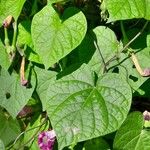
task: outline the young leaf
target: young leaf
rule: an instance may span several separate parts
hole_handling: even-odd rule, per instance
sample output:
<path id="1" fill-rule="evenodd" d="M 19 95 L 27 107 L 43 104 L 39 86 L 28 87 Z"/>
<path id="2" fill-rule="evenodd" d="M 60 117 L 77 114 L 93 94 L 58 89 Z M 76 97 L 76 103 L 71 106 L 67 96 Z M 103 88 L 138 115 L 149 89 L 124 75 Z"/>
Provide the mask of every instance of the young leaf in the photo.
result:
<path id="1" fill-rule="evenodd" d="M 24 52 L 26 56 L 29 59 L 27 60 L 33 61 L 39 63 L 43 63 L 40 60 L 38 55 L 34 52 L 34 48 L 31 35 L 31 22 L 29 21 L 25 21 L 21 22 L 18 26 L 18 31 L 17 44 L 18 48 L 20 46 L 25 46 L 25 45 L 27 46 L 25 52 Z"/>
<path id="2" fill-rule="evenodd" d="M 108 10 L 110 17 L 109 16 L 109 21 L 121 20 L 137 18 L 144 18 L 148 20 L 150 20 L 150 1 L 148 0 L 136 0 L 132 1 L 128 0 L 107 0 L 106 3 L 106 7 Z"/>
<path id="3" fill-rule="evenodd" d="M 21 109 L 25 106 L 32 94 L 35 87 L 36 81 L 35 76 L 33 71 L 32 71 L 30 83 L 30 87 L 28 88 L 24 86 L 21 85 L 20 81 L 20 77 L 16 74 L 14 74 L 14 73 L 10 76 L 8 72 L 3 69 L 1 70 L 0 79 L 0 105 L 6 109 L 10 114 L 13 118 L 15 118 Z"/>
<path id="4" fill-rule="evenodd" d="M 6 51 L 5 47 L 1 41 L 0 39 L 0 67 L 1 65 L 3 69 L 4 68 L 7 70 L 9 68 L 10 64 L 9 56 Z"/>
<path id="5" fill-rule="evenodd" d="M 0 26 L 1 26 L 5 18 L 10 15 L 13 16 L 14 20 L 15 19 L 16 21 L 19 16 L 21 12 L 23 6 L 25 2 L 25 0 L 1 0 L 0 3 Z"/>
<path id="6" fill-rule="evenodd" d="M 144 149 L 145 150 L 149 150 L 150 148 L 150 131 L 143 129 L 144 122 L 143 120 L 143 116 L 142 114 L 138 112 L 133 112 L 135 113 L 131 113 L 123 124 L 118 131 L 116 135 L 113 147 L 117 150 L 118 149 L 122 149 L 127 150 L 131 149 L 138 150 Z"/>
<path id="7" fill-rule="evenodd" d="M 87 28 L 86 18 L 85 17 L 83 13 L 76 8 L 73 7 L 66 9 L 61 19 L 60 19 L 58 14 L 51 5 L 47 5 L 38 13 L 34 16 L 31 29 L 32 37 L 36 52 L 39 54 L 40 58 L 44 64 L 46 68 L 50 67 L 51 66 L 69 53 L 79 45 L 83 39 L 85 35 Z"/>
<path id="8" fill-rule="evenodd" d="M 5 147 L 3 142 L 0 138 L 0 150 L 5 150 Z"/>
<path id="9" fill-rule="evenodd" d="M 6 147 L 11 142 L 19 135 L 20 131 L 20 127 L 18 122 L 10 117 L 8 119 L 1 111 L 0 116 L 0 138 L 3 142 Z M 1 150 L 1 146 L 0 149 Z"/>
<path id="10" fill-rule="evenodd" d="M 82 66 L 81 68 L 69 75 L 61 79 L 57 80 L 53 79 L 53 80 L 49 79 L 49 84 L 38 77 L 38 81 L 44 84 L 49 85 L 45 87 L 45 91 L 41 86 L 37 86 L 39 95 L 44 95 L 41 100 L 43 105 L 46 106 L 46 109 L 51 121 L 53 127 L 56 132 L 58 141 L 59 148 L 61 149 L 66 146 L 71 144 L 73 142 L 77 142 L 86 140 L 94 138 L 114 131 L 119 128 L 119 127 L 125 119 L 130 107 L 131 101 L 131 90 L 129 86 L 119 75 L 115 74 L 107 74 L 98 80 L 97 84 L 95 86 L 95 79 L 93 73 L 88 66 Z"/>

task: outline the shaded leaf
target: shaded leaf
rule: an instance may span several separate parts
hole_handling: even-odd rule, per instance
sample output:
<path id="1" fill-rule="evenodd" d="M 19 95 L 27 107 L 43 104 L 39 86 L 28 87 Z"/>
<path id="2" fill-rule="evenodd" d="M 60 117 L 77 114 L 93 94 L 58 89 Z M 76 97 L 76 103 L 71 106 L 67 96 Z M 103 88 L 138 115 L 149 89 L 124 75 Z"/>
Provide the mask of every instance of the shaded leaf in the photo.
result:
<path id="1" fill-rule="evenodd" d="M 100 137 L 101 138 L 98 138 L 86 141 L 84 145 L 84 149 L 85 148 L 84 150 L 107 150 L 109 149 L 109 145 L 108 144 L 104 139 Z"/>
<path id="2" fill-rule="evenodd" d="M 10 64 L 9 56 L 6 51 L 5 47 L 1 41 L 0 39 L 0 67 L 1 65 L 3 69 L 4 68 L 7 70 L 9 68 Z"/>
<path id="3" fill-rule="evenodd" d="M 10 116 L 9 118 L 7 117 L 2 113 L 0 113 L 0 137 L 6 147 L 11 142 L 19 135 L 20 131 L 20 127 L 18 122 L 16 121 L 18 120 L 13 120 Z"/>
<path id="4" fill-rule="evenodd" d="M 14 73 L 10 76 L 8 72 L 3 69 L 1 70 L 0 79 L 0 85 L 4 85 L 2 86 L 0 86 L 0 105 L 6 109 L 10 114 L 13 118 L 15 118 L 19 112 L 26 104 L 32 95 L 33 92 L 35 87 L 36 81 L 35 77 L 34 72 L 31 73 L 31 77 L 30 84 L 31 84 L 29 88 L 26 87 L 21 85 L 20 81 L 20 77 L 16 74 Z"/>

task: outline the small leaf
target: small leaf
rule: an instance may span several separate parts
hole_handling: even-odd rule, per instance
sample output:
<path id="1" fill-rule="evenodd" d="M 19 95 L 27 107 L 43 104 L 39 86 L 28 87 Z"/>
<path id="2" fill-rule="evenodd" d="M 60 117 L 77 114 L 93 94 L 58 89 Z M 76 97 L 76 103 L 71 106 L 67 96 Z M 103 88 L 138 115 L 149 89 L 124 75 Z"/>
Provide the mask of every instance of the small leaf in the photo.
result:
<path id="1" fill-rule="evenodd" d="M 118 131 L 115 138 L 113 148 L 114 146 L 114 150 L 115 149 L 133 150 L 140 150 L 144 149 L 145 150 L 149 150 L 150 148 L 150 131 L 143 128 L 144 123 L 143 116 L 142 114 L 138 112 L 133 112 L 135 113 L 131 113 L 123 124 Z"/>
<path id="2" fill-rule="evenodd" d="M 31 77 L 30 84 L 31 84 L 29 88 L 26 87 L 21 85 L 20 81 L 20 77 L 16 74 L 14 74 L 14 73 L 10 76 L 8 72 L 3 69 L 1 70 L 0 81 L 0 105 L 6 109 L 10 114 L 13 118 L 15 118 L 19 112 L 26 104 L 32 95 L 33 92 L 35 87 L 36 81 L 35 77 L 34 72 L 32 72 Z"/>
<path id="3" fill-rule="evenodd" d="M 84 37 L 87 29 L 87 26 L 86 19 L 83 13 L 76 8 L 71 7 L 71 8 L 66 9 L 61 19 L 60 19 L 58 14 L 51 5 L 47 5 L 38 13 L 34 16 L 31 29 L 32 37 L 36 52 L 39 54 L 40 58 L 46 67 L 47 68 L 51 66 L 62 58 L 68 54 L 80 44 Z"/>
<path id="4" fill-rule="evenodd" d="M 26 56 L 28 60 L 33 61 L 38 63 L 42 63 L 39 58 L 39 56 L 35 53 L 33 44 L 31 34 L 31 22 L 29 21 L 25 21 L 21 22 L 18 26 L 18 33 L 17 42 L 17 46 L 21 47 L 25 45 L 27 46 L 27 47 L 24 53 L 25 53 Z"/>
<path id="5" fill-rule="evenodd" d="M 3 69 L 4 68 L 7 70 L 9 68 L 10 64 L 9 56 L 6 51 L 5 47 L 1 41 L 0 39 L 0 67 L 1 65 Z"/>
<path id="6" fill-rule="evenodd" d="M 84 65 L 76 71 L 69 75 L 57 80 L 50 78 L 48 85 L 48 80 L 43 80 L 44 76 L 41 80 L 38 76 L 38 81 L 42 83 L 43 86 L 38 86 L 38 94 L 43 96 L 41 100 L 43 105 L 45 106 L 51 121 L 53 127 L 56 132 L 58 141 L 59 148 L 61 149 L 66 146 L 77 140 L 77 142 L 86 140 L 94 138 L 99 136 L 104 135 L 117 130 L 124 120 L 129 110 L 131 102 L 131 90 L 127 83 L 119 76 L 116 74 L 107 74 L 98 80 L 97 84 L 95 86 L 95 80 L 93 72 L 91 71 L 89 67 Z M 48 86 L 44 87 L 44 82 Z"/>
<path id="7" fill-rule="evenodd" d="M 121 20 L 137 18 L 144 18 L 148 20 L 150 20 L 150 4 L 149 0 L 136 0 L 132 1 L 128 0 L 107 0 L 106 3 L 106 7 L 108 10 L 110 17 L 109 16 L 109 21 Z"/>
<path id="8" fill-rule="evenodd" d="M 0 150 L 5 150 L 5 147 L 3 142 L 0 138 Z"/>
<path id="9" fill-rule="evenodd" d="M 0 3 L 0 26 L 1 26 L 5 18 L 10 15 L 13 16 L 14 19 L 17 20 L 21 12 L 23 6 L 25 2 L 25 0 L 1 0 Z"/>
<path id="10" fill-rule="evenodd" d="M 20 131 L 20 127 L 18 122 L 10 117 L 8 119 L 1 111 L 0 116 L 0 137 L 6 147 L 11 142 L 19 135 Z M 0 149 L 1 150 L 1 147 Z"/>

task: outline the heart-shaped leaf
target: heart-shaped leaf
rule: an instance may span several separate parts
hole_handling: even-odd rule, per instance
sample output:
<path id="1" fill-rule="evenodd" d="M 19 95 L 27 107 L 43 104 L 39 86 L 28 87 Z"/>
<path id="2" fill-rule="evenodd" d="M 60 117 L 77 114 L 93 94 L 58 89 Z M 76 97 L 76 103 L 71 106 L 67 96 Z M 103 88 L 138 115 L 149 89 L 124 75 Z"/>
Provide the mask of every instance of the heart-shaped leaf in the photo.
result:
<path id="1" fill-rule="evenodd" d="M 49 80 L 49 84 L 38 77 L 38 81 L 42 83 L 47 85 L 43 91 L 43 86 L 38 86 L 38 94 L 46 97 L 41 98 L 42 103 L 45 106 L 51 121 L 53 127 L 56 132 L 58 140 L 59 148 L 61 149 L 75 141 L 77 142 L 86 140 L 100 136 L 114 131 L 119 128 L 119 127 L 125 119 L 130 107 L 131 101 L 131 90 L 129 86 L 119 75 L 115 74 L 107 74 L 98 80 L 97 84 L 95 86 L 95 80 L 94 75 L 89 66 L 83 66 L 75 72 L 61 79 L 57 80 L 54 78 Z"/>
<path id="2" fill-rule="evenodd" d="M 144 149 L 145 150 L 149 150 L 150 148 L 150 131 L 145 129 L 143 129 L 144 122 L 143 120 L 143 116 L 142 114 L 138 112 L 133 112 L 135 113 L 130 114 L 126 120 L 120 128 L 117 133 L 115 138 L 114 145 L 113 144 L 114 149 L 119 149 L 130 150 L 128 149 L 140 150 Z"/>
<path id="3" fill-rule="evenodd" d="M 83 13 L 76 8 L 71 7 L 71 8 L 66 9 L 61 19 L 60 18 L 58 14 L 51 5 L 47 5 L 38 13 L 34 16 L 31 29 L 32 37 L 36 52 L 38 53 L 42 61 L 46 67 L 47 68 L 51 66 L 69 53 L 79 45 L 83 39 L 85 35 L 87 28 L 86 18 L 85 17 Z"/>
<path id="4" fill-rule="evenodd" d="M 6 109 L 14 119 L 19 112 L 26 104 L 31 96 L 34 90 L 36 82 L 36 78 L 35 77 L 34 72 L 32 72 L 31 77 L 31 82 L 29 87 L 22 86 L 20 82 L 20 78 L 17 74 L 13 74 L 10 76 L 8 72 L 3 69 L 2 69 L 0 73 L 0 85 L 4 85 L 2 86 L 0 86 L 0 105 Z"/>
<path id="5" fill-rule="evenodd" d="M 109 16 L 109 21 L 121 20 L 137 18 L 144 18 L 148 20 L 150 20 L 150 1 L 148 0 L 133 0 L 135 1 L 127 0 L 108 0 L 105 2 L 103 3 L 106 3 L 106 8 L 108 9 L 110 17 Z"/>
<path id="6" fill-rule="evenodd" d="M 25 0 L 1 0 L 0 3 L 0 25 L 1 27 L 2 23 L 6 17 L 10 15 L 13 16 L 13 17 L 16 21 L 19 16 L 23 6 L 25 2 Z"/>

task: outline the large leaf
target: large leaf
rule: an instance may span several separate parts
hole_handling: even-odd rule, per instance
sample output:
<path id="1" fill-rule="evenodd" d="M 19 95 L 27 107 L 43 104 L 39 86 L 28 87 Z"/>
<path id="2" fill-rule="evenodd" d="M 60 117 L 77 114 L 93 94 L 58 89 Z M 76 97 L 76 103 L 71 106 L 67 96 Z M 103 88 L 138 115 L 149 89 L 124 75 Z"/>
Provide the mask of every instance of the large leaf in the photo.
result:
<path id="1" fill-rule="evenodd" d="M 95 79 L 93 73 L 88 66 L 83 66 L 75 72 L 61 79 L 57 80 L 50 78 L 48 85 L 48 80 L 44 80 L 38 77 L 38 82 L 43 82 L 43 86 L 38 87 L 38 94 L 43 95 L 41 100 L 43 105 L 45 106 L 51 121 L 52 125 L 56 132 L 60 149 L 70 144 L 74 141 L 82 141 L 97 137 L 114 131 L 119 128 L 119 127 L 126 117 L 130 107 L 131 99 L 131 90 L 127 83 L 121 77 L 116 74 L 107 74 L 98 80 L 97 84 L 95 86 Z M 44 82 L 46 85 L 45 90 L 43 90 Z"/>
<path id="2" fill-rule="evenodd" d="M 76 8 L 71 7 L 66 10 L 65 11 L 61 19 L 60 19 L 58 14 L 51 5 L 47 5 L 47 6 L 43 8 L 40 12 L 35 15 L 33 19 L 31 30 L 33 41 L 35 48 L 36 51 L 39 55 L 42 61 L 46 67 L 47 68 L 51 66 L 69 53 L 80 44 L 84 37 L 87 29 L 86 20 L 86 19 L 83 13 Z"/>
<path id="3" fill-rule="evenodd" d="M 14 74 L 14 73 L 10 76 L 8 72 L 3 69 L 2 68 L 0 75 L 0 105 L 6 109 L 14 119 L 19 112 L 26 104 L 31 96 L 35 87 L 36 81 L 35 76 L 33 71 L 31 75 L 30 86 L 28 87 L 22 86 L 20 82 L 20 77 L 16 74 Z"/>
<path id="4" fill-rule="evenodd" d="M 133 150 L 149 150 L 150 148 L 150 131 L 145 129 L 143 129 L 143 123 L 144 125 L 143 116 L 142 114 L 138 112 L 133 112 L 135 113 L 130 114 L 127 119 L 118 131 L 115 138 L 114 145 L 114 149 Z"/>
<path id="5" fill-rule="evenodd" d="M 11 142 L 19 135 L 20 131 L 20 127 L 18 122 L 16 121 L 18 120 L 13 120 L 10 116 L 9 118 L 3 115 L 2 111 L 0 114 L 0 138 L 4 143 L 5 147 L 6 146 Z"/>
<path id="6" fill-rule="evenodd" d="M 144 18 L 148 20 L 150 20 L 150 0 L 133 0 L 135 1 L 127 0 L 107 0 L 105 1 L 106 5 L 107 10 L 108 9 L 110 17 L 109 15 L 109 21 L 121 20 L 137 18 Z"/>
<path id="7" fill-rule="evenodd" d="M 19 16 L 23 6 L 25 2 L 25 0 L 1 0 L 0 3 L 0 25 L 1 27 L 2 23 L 7 16 L 12 15 L 16 21 Z"/>

